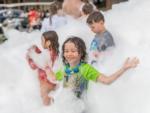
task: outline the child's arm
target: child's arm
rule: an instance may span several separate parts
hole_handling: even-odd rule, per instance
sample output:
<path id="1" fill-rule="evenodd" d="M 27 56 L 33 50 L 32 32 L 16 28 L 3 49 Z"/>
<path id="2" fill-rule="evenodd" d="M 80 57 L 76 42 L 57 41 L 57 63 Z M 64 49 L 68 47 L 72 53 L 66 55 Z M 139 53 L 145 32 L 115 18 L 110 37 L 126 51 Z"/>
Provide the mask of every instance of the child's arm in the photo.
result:
<path id="1" fill-rule="evenodd" d="M 97 81 L 100 82 L 104 83 L 105 84 L 110 84 L 116 80 L 118 78 L 126 71 L 131 68 L 134 68 L 138 65 L 139 61 L 137 58 L 132 58 L 134 59 L 127 58 L 123 66 L 117 71 L 111 75 L 109 76 L 104 75 L 106 74 L 102 74 L 98 77 Z"/>

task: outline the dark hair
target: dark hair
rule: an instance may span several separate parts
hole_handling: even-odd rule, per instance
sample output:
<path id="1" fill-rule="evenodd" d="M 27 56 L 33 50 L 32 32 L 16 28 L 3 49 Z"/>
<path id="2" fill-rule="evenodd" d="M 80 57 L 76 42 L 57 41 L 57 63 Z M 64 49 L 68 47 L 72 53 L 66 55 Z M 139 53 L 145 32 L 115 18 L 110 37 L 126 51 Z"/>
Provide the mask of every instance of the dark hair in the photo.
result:
<path id="1" fill-rule="evenodd" d="M 56 32 L 54 31 L 48 31 L 46 32 L 45 32 L 41 35 L 44 37 L 45 41 L 46 43 L 46 41 L 50 41 L 51 43 L 50 49 L 51 47 L 56 53 L 57 55 L 59 53 L 59 49 L 58 36 Z"/>
<path id="2" fill-rule="evenodd" d="M 86 47 L 85 43 L 81 38 L 74 36 L 73 36 L 69 38 L 63 43 L 62 50 L 62 59 L 64 64 L 67 64 L 67 62 L 64 56 L 64 52 L 65 46 L 66 43 L 70 42 L 74 43 L 77 49 L 79 54 L 81 54 L 81 59 L 79 59 L 83 62 L 86 62 L 86 58 L 87 54 L 86 51 Z"/>
<path id="3" fill-rule="evenodd" d="M 56 1 L 54 2 L 57 8 L 57 11 L 61 9 L 62 9 L 62 2 L 58 1 Z"/>
<path id="4" fill-rule="evenodd" d="M 88 25 L 89 24 L 93 24 L 93 22 L 98 22 L 102 20 L 103 22 L 104 20 L 105 22 L 104 17 L 102 13 L 97 11 L 92 12 L 88 17 L 87 20 Z"/>
<path id="5" fill-rule="evenodd" d="M 85 3 L 89 3 L 89 0 L 80 0 Z"/>
<path id="6" fill-rule="evenodd" d="M 82 9 L 83 13 L 87 15 L 92 13 L 93 11 L 93 5 L 89 3 L 86 3 L 83 7 Z"/>

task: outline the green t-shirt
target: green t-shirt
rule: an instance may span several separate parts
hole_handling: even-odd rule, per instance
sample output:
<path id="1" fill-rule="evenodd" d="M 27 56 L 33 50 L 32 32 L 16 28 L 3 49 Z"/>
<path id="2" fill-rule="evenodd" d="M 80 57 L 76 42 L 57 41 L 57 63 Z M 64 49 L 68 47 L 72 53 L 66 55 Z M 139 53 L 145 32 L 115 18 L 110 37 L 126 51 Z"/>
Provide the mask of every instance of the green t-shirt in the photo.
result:
<path id="1" fill-rule="evenodd" d="M 100 75 L 100 74 L 95 68 L 90 65 L 86 63 L 81 63 L 81 65 L 77 68 L 79 68 L 79 72 L 75 73 L 72 74 L 68 76 L 65 72 L 65 67 L 64 69 L 60 69 L 57 73 L 56 71 L 56 79 L 59 80 L 63 80 L 63 86 L 66 87 L 70 88 L 75 92 L 78 97 L 80 97 L 80 96 L 85 89 L 87 89 L 89 80 L 96 81 L 97 79 Z"/>

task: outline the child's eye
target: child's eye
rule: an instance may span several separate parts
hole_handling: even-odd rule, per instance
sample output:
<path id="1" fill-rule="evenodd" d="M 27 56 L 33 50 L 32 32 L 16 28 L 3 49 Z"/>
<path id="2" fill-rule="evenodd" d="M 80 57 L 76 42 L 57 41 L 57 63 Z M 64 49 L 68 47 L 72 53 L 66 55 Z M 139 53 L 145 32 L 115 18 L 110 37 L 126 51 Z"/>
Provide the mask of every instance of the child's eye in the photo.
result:
<path id="1" fill-rule="evenodd" d="M 72 52 L 77 52 L 77 50 L 72 50 Z"/>
<path id="2" fill-rule="evenodd" d="M 68 50 L 64 50 L 65 53 L 69 51 Z"/>
<path id="3" fill-rule="evenodd" d="M 65 53 L 72 52 L 77 52 L 77 50 L 64 50 Z"/>

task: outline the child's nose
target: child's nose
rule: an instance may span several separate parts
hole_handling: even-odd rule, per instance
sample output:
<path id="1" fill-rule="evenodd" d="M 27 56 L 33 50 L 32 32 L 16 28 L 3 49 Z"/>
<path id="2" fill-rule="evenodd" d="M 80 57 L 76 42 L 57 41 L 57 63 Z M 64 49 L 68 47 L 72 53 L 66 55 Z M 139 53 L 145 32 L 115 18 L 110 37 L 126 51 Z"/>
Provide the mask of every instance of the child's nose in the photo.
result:
<path id="1" fill-rule="evenodd" d="M 71 56 L 72 54 L 72 52 L 68 52 L 68 54 L 66 55 Z"/>

